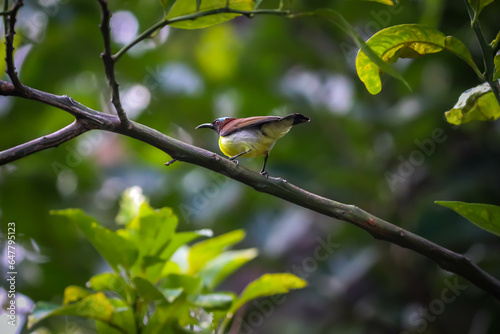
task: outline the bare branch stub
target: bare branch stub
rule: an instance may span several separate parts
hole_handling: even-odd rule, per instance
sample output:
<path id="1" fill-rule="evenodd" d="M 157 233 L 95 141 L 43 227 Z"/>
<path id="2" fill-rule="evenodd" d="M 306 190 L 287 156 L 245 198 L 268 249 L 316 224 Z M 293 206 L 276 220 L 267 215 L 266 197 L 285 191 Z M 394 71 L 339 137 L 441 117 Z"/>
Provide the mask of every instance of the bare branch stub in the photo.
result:
<path id="1" fill-rule="evenodd" d="M 111 49 L 110 26 L 111 13 L 109 10 L 108 5 L 106 0 L 98 0 L 99 5 L 100 4 L 102 13 L 101 17 L 101 21 L 99 25 L 103 38 L 104 46 L 104 50 L 100 55 L 103 61 L 106 75 L 111 92 L 111 101 L 114 106 L 123 127 L 128 128 L 130 127 L 130 123 L 122 106 L 120 98 L 119 87 L 115 77 L 115 60 L 112 54 Z"/>
<path id="2" fill-rule="evenodd" d="M 5 43 L 6 51 L 6 55 L 5 59 L 6 63 L 6 72 L 17 90 L 22 90 L 25 88 L 20 81 L 15 67 L 14 58 L 14 45 L 15 27 L 17 14 L 19 10 L 23 5 L 23 0 L 15 0 L 11 9 L 7 11 L 8 1 L 5 1 L 4 12 L 5 13 L 4 18 Z"/>

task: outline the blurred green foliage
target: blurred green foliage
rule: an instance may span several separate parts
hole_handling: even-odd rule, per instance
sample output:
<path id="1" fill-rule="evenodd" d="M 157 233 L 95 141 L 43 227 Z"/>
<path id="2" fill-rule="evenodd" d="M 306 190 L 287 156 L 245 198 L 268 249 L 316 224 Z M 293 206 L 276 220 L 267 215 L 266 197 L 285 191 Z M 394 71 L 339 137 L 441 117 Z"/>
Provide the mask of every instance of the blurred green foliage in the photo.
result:
<path id="1" fill-rule="evenodd" d="M 382 76 L 384 88 L 376 97 L 368 93 L 355 72 L 356 45 L 329 22 L 315 18 L 288 19 L 262 15 L 252 19 L 240 16 L 229 22 L 197 31 L 165 28 L 124 55 L 116 65 L 123 103 L 131 118 L 181 140 L 218 152 L 215 134 L 193 131 L 195 126 L 222 116 L 281 115 L 297 111 L 311 118 L 310 122 L 279 141 L 269 157 L 268 172 L 319 194 L 360 207 L 454 251 L 465 253 L 492 275 L 500 278 L 498 238 L 468 223 L 453 212 L 433 204 L 435 199 L 498 204 L 500 155 L 498 122 L 469 123 L 455 128 L 442 117 L 464 91 L 479 84 L 475 73 L 458 58 L 445 52 L 416 59 L 399 60 L 394 66 L 412 86 L 412 93 L 398 81 Z M 64 286 L 84 286 L 89 277 L 110 271 L 108 266 L 73 224 L 64 224 L 48 215 L 49 210 L 78 206 L 101 222 L 112 221 L 118 211 L 119 194 L 129 186 L 140 185 L 155 207 L 171 207 L 179 220 L 178 231 L 212 228 L 217 236 L 243 227 L 248 234 L 241 247 L 261 249 L 261 255 L 220 284 L 222 289 L 238 292 L 263 273 L 300 270 L 310 286 L 287 296 L 287 302 L 273 308 L 273 314 L 250 328 L 255 333 L 391 333 L 424 331 L 428 333 L 494 333 L 500 330 L 496 301 L 478 289 L 459 279 L 468 288 L 437 314 L 430 310 L 431 303 L 440 298 L 449 275 L 421 256 L 389 244 L 373 240 L 363 231 L 273 198 L 208 171 L 179 162 L 165 168 L 168 155 L 135 140 L 101 132 L 91 132 L 57 148 L 44 151 L 0 168 L 1 233 L 5 235 L 8 221 L 14 221 L 24 256 L 18 256 L 18 291 L 36 302 L 44 300 L 61 305 Z M 100 55 L 104 46 L 98 27 L 100 17 L 99 6 L 93 1 L 32 2 L 21 9 L 18 25 L 20 44 L 16 54 L 22 82 L 32 87 L 69 96 L 91 108 L 113 112 Z M 482 57 L 462 1 L 403 0 L 391 7 L 374 2 L 346 0 L 294 1 L 294 12 L 328 7 L 342 13 L 364 39 L 391 25 L 424 22 L 464 42 L 478 65 Z M 32 101 L 0 97 L 0 149 L 8 148 L 59 129 L 73 120 L 64 112 Z M 164 12 L 157 0 L 109 2 L 116 21 L 113 49 L 117 51 L 132 38 L 163 18 Z M 484 8 L 479 19 L 487 41 L 493 40 L 500 29 L 498 18 L 500 2 L 496 1 Z M 317 247 L 327 240 L 339 244 L 326 260 L 319 261 L 314 254 Z M 250 303 L 241 316 L 247 323 L 266 302 Z M 257 170 L 263 162 L 259 159 L 240 160 L 241 165 Z M 401 175 L 402 180 L 390 188 L 386 173 Z M 55 332 L 69 332 L 64 321 L 51 323 Z M 443 130 L 445 141 L 432 141 L 434 130 Z M 280 1 L 263 1 L 259 8 L 276 8 Z M 418 321 L 426 311 L 430 320 Z"/>
<path id="2" fill-rule="evenodd" d="M 121 333 L 129 334 L 144 333 L 225 333 L 236 311 L 246 303 L 256 298 L 286 293 L 291 289 L 303 288 L 306 284 L 304 280 L 292 274 L 267 274 L 251 282 L 239 297 L 229 292 L 214 292 L 214 288 L 229 275 L 257 255 L 256 249 L 228 252 L 227 248 L 241 241 L 246 234 L 241 229 L 187 246 L 188 241 L 204 236 L 211 236 L 211 230 L 205 230 L 176 233 L 177 218 L 169 208 L 155 209 L 151 208 L 139 187 L 132 187 L 124 191 L 118 216 L 123 228 L 113 231 L 105 228 L 94 219 L 79 209 L 54 210 L 53 214 L 64 216 L 76 224 L 114 271 L 94 275 L 87 284 L 89 290 L 76 286 L 66 286 L 62 306 L 41 302 L 37 303 L 29 318 L 28 327 L 32 330 L 43 325 L 45 320 L 55 316 L 68 315 L 97 320 L 97 332 L 106 334 Z"/>

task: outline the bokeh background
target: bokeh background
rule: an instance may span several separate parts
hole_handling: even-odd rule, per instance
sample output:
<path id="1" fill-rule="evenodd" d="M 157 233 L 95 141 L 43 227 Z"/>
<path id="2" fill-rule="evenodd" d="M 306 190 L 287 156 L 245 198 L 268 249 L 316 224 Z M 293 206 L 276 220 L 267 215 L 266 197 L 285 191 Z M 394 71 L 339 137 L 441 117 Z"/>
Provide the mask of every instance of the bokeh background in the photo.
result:
<path id="1" fill-rule="evenodd" d="M 459 59 L 445 52 L 413 60 L 400 60 L 395 66 L 414 88 L 410 91 L 397 81 L 384 75 L 382 93 L 372 97 L 355 75 L 354 62 L 357 50 L 351 40 L 329 22 L 316 18 L 287 19 L 262 15 L 251 20 L 241 16 L 230 22 L 200 30 L 165 29 L 133 48 L 116 66 L 124 106 L 130 118 L 179 139 L 219 153 L 215 134 L 208 130 L 194 131 L 195 126 L 222 116 L 284 115 L 296 111 L 311 117 L 311 122 L 297 127 L 277 143 L 267 164 L 270 174 L 327 197 L 357 206 L 459 253 L 465 253 L 491 274 L 500 278 L 500 239 L 474 226 L 455 213 L 432 203 L 436 200 L 456 200 L 500 205 L 500 123 L 473 123 L 454 128 L 444 120 L 443 113 L 451 108 L 463 91 L 480 83 L 471 69 Z M 140 185 L 154 207 L 170 206 L 179 215 L 181 231 L 210 227 L 217 235 L 242 227 L 249 233 L 240 247 L 257 247 L 261 254 L 221 285 L 238 293 L 249 281 L 264 273 L 301 270 L 310 287 L 287 295 L 286 300 L 247 333 L 496 333 L 500 332 L 499 303 L 474 286 L 442 270 L 427 258 L 374 238 L 349 224 L 328 218 L 261 193 L 202 168 L 178 162 L 167 168 L 162 164 L 170 158 L 155 148 L 131 139 L 104 132 L 91 132 L 63 145 L 0 167 L 0 220 L 3 246 L 8 222 L 15 221 L 18 238 L 18 292 L 25 310 L 37 300 L 60 302 L 66 285 L 83 285 L 91 275 L 108 269 L 101 258 L 75 226 L 49 215 L 49 210 L 78 206 L 113 228 L 120 193 L 129 186 Z M 29 0 L 19 13 L 17 62 L 24 84 L 56 94 L 65 94 L 92 108 L 113 113 L 100 55 L 103 45 L 98 25 L 101 13 L 96 1 Z M 405 23 L 426 23 L 459 38 L 468 45 L 476 61 L 482 66 L 480 50 L 462 1 L 403 0 L 394 8 L 366 1 L 296 1 L 292 5 L 298 11 L 325 7 L 339 10 L 365 39 L 384 27 Z M 0 149 L 5 149 L 59 129 L 73 121 L 65 112 L 29 100 L 0 97 Z M 158 0 L 111 1 L 113 46 L 114 52 L 164 16 Z M 498 1 L 485 9 L 480 19 L 487 39 L 492 40 L 500 28 Z M 317 260 L 313 250 L 326 241 L 335 245 L 328 259 Z M 451 302 L 442 302 L 442 292 L 451 284 L 465 286 Z M 416 142 L 433 141 L 433 131 L 443 131 L 443 140 L 425 153 Z M 258 171 L 263 159 L 240 159 L 242 165 Z M 423 158 L 408 171 L 403 170 L 411 156 Z M 2 245 L 2 272 L 6 270 L 6 253 Z M 263 7 L 278 7 L 278 1 L 265 1 Z M 247 315 L 259 307 L 251 303 L 246 309 Z M 6 301 L 4 288 L 0 289 L 0 301 Z M 398 172 L 405 177 L 388 182 Z"/>

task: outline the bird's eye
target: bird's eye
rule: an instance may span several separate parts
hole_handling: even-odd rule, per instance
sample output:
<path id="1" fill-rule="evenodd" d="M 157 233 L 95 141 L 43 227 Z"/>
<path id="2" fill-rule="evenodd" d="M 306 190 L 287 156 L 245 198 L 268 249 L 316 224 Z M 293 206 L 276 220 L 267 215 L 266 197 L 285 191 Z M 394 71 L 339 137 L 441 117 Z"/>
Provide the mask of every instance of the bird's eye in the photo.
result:
<path id="1" fill-rule="evenodd" d="M 221 121 L 217 120 L 216 119 L 215 124 L 219 124 L 219 122 Z"/>

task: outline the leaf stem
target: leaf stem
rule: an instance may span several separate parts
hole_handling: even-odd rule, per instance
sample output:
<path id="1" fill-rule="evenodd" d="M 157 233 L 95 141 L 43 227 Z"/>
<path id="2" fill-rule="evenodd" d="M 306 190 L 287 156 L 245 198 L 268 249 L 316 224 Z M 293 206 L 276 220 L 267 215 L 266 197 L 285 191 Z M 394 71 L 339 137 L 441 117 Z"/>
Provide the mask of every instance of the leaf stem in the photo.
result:
<path id="1" fill-rule="evenodd" d="M 113 58 L 115 62 L 119 59 L 131 48 L 143 40 L 150 37 L 157 31 L 170 24 L 184 21 L 195 20 L 201 17 L 225 13 L 241 14 L 251 18 L 255 15 L 259 15 L 266 14 L 271 15 L 286 16 L 291 13 L 287 10 L 266 9 L 246 11 L 224 7 L 221 8 L 203 11 L 172 18 L 170 19 L 166 18 L 155 24 L 136 37 L 133 41 L 126 45 L 116 53 L 114 54 Z"/>
<path id="2" fill-rule="evenodd" d="M 484 65 L 484 76 L 486 80 L 490 86 L 494 94 L 498 104 L 500 105 L 500 86 L 498 81 L 493 80 L 494 73 L 495 69 L 494 60 L 495 52 L 486 41 L 479 22 L 478 15 L 474 14 L 476 13 L 472 8 L 468 0 L 464 0 L 465 5 L 467 9 L 471 22 L 471 26 L 476 35 L 480 45 L 483 57 Z"/>

